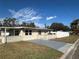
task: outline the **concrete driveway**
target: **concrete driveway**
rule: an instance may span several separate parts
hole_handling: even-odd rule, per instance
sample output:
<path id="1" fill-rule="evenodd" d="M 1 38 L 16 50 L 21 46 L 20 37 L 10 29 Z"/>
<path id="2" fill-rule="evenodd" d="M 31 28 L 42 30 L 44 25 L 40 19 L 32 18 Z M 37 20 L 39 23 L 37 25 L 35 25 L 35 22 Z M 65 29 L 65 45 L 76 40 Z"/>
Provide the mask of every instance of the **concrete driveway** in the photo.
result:
<path id="1" fill-rule="evenodd" d="M 53 48 L 64 53 L 70 48 L 71 45 L 72 47 L 72 44 L 67 43 L 63 42 L 53 41 L 47 40 L 43 40 L 40 39 L 36 40 L 30 40 L 29 42 L 35 43 L 40 45 L 44 45 L 48 47 Z"/>

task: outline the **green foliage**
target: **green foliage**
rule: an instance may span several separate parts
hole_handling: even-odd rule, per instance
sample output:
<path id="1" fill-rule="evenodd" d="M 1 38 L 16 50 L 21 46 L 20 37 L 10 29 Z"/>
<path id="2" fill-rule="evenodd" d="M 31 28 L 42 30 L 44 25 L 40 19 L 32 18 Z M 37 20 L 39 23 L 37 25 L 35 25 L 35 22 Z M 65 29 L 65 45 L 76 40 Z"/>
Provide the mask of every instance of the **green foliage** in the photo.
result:
<path id="1" fill-rule="evenodd" d="M 70 28 L 69 27 L 64 25 L 65 24 L 59 23 L 52 23 L 50 27 L 50 29 L 53 29 L 55 31 L 61 31 L 59 30 L 65 31 L 69 31 Z"/>
<path id="2" fill-rule="evenodd" d="M 79 29 L 78 26 L 79 28 L 79 19 L 77 19 L 73 21 L 70 25 L 72 30 Z"/>
<path id="3" fill-rule="evenodd" d="M 34 23 L 32 22 L 30 23 L 22 22 L 21 26 L 22 24 L 22 26 L 31 27 L 36 27 Z"/>
<path id="4" fill-rule="evenodd" d="M 22 24 L 22 26 L 26 26 L 26 22 L 22 22 L 21 26 Z"/>
<path id="5" fill-rule="evenodd" d="M 4 22 L 3 25 L 4 26 L 15 26 L 16 24 L 16 19 L 14 18 L 5 18 L 3 22 Z"/>
<path id="6" fill-rule="evenodd" d="M 0 21 L 0 26 L 5 26 L 10 27 L 17 26 L 21 26 L 32 27 L 36 27 L 34 23 L 33 22 L 31 23 L 22 22 L 22 24 L 18 24 L 17 20 L 14 18 L 5 18 L 3 21 L 3 25 Z"/>
<path id="7" fill-rule="evenodd" d="M 71 31 L 72 29 L 73 33 L 78 34 L 79 32 L 79 19 L 74 20 L 73 23 L 72 21 L 70 25 L 71 27 Z"/>
<path id="8" fill-rule="evenodd" d="M 26 25 L 29 27 L 35 27 L 35 25 L 32 21 L 32 23 Z"/>

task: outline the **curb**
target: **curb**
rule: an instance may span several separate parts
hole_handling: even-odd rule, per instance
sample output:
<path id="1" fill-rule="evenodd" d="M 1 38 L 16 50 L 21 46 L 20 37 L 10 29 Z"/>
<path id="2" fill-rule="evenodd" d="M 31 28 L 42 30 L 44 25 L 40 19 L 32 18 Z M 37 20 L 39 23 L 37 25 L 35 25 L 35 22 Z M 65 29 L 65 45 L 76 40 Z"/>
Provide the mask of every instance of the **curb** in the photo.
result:
<path id="1" fill-rule="evenodd" d="M 60 59 L 67 59 L 67 57 L 69 56 L 69 59 L 72 59 L 72 57 L 79 43 L 79 39 L 68 49 L 68 51 L 63 55 L 60 57 Z M 70 54 L 71 53 L 71 54 Z M 70 55 L 70 56 L 69 55 Z"/>

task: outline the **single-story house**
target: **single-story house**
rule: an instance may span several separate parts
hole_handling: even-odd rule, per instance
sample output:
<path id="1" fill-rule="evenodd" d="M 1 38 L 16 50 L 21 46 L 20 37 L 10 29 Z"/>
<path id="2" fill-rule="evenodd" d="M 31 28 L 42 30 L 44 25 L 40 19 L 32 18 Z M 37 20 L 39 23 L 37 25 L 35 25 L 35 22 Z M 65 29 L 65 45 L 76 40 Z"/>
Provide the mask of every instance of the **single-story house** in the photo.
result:
<path id="1" fill-rule="evenodd" d="M 24 27 L 0 27 L 0 39 L 2 43 L 10 42 L 23 41 L 31 40 L 40 39 L 46 40 L 51 39 L 57 38 L 59 36 L 55 34 L 57 33 L 51 33 L 54 31 L 52 29 L 40 28 Z M 65 32 L 64 36 L 62 36 L 60 37 L 64 37 L 66 36 L 65 35 L 67 36 L 69 36 L 68 34 L 69 34 L 68 32 L 67 35 Z"/>

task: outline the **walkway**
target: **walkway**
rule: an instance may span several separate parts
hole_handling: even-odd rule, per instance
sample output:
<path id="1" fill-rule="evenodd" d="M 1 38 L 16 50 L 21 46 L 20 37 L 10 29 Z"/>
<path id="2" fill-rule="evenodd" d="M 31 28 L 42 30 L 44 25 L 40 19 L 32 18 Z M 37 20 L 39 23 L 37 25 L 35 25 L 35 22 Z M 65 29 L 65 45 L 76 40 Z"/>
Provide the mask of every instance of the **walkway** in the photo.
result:
<path id="1" fill-rule="evenodd" d="M 72 47 L 72 44 L 61 42 L 54 41 L 46 40 L 31 40 L 28 42 L 36 43 L 36 44 L 48 46 L 48 47 L 53 48 L 64 53 L 70 48 L 71 45 Z"/>

